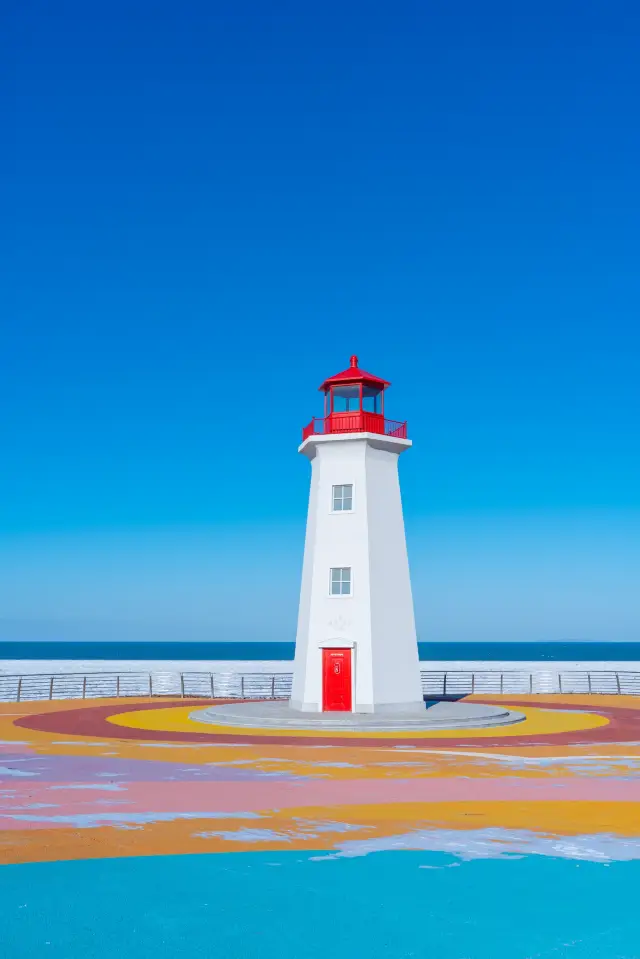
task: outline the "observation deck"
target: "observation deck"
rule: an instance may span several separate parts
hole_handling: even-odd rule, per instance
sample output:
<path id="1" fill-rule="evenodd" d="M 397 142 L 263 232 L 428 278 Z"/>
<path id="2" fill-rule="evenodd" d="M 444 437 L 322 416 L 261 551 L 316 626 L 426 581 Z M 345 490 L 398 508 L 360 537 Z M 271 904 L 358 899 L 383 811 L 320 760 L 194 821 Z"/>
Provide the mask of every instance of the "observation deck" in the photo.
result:
<path id="1" fill-rule="evenodd" d="M 368 432 L 403 439 L 407 439 L 407 422 L 385 419 L 383 415 L 362 411 L 352 411 L 354 412 L 334 413 L 324 417 L 315 417 L 303 428 L 302 435 L 303 441 L 313 435 L 337 433 Z"/>

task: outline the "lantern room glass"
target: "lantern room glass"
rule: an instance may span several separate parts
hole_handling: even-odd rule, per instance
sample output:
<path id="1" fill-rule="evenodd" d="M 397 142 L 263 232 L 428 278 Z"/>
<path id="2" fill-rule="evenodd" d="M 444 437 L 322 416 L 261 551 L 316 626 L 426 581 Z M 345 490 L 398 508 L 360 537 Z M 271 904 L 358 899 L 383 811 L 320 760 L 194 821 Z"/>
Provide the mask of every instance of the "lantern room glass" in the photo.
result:
<path id="1" fill-rule="evenodd" d="M 362 391 L 362 407 L 363 411 L 378 414 L 382 413 L 382 399 L 383 391 L 379 388 L 367 386 L 363 386 Z"/>
<path id="2" fill-rule="evenodd" d="M 325 391 L 325 416 L 334 413 L 353 413 L 362 411 L 377 414 L 384 413 L 383 396 L 383 389 L 379 387 L 369 386 L 358 384 L 346 384 L 344 385 L 334 385 Z"/>
<path id="3" fill-rule="evenodd" d="M 331 386 L 331 412 L 339 413 L 360 411 L 360 388 L 359 384 Z"/>

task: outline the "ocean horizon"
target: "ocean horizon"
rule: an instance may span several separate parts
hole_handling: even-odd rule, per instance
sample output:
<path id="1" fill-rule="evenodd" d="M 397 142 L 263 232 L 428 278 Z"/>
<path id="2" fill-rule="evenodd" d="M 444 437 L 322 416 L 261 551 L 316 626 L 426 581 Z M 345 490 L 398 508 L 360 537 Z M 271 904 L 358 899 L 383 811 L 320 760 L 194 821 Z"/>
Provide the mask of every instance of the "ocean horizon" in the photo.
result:
<path id="1" fill-rule="evenodd" d="M 0 642 L 0 660 L 122 660 L 173 661 L 177 660 L 262 661 L 293 661 L 296 643 L 290 642 L 92 642 L 20 641 L 16 642 Z M 418 642 L 420 661 L 479 661 L 562 662 L 571 660 L 599 662 L 610 661 L 640 661 L 640 642 L 557 641 L 553 642 Z"/>

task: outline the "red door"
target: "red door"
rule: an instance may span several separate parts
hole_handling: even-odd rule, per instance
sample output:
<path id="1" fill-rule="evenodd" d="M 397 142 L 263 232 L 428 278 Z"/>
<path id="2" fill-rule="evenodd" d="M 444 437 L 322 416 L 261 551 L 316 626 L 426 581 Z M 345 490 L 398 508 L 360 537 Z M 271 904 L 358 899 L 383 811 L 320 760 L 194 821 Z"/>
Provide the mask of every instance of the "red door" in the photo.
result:
<path id="1" fill-rule="evenodd" d="M 352 711 L 351 648 L 323 648 L 323 711 Z"/>

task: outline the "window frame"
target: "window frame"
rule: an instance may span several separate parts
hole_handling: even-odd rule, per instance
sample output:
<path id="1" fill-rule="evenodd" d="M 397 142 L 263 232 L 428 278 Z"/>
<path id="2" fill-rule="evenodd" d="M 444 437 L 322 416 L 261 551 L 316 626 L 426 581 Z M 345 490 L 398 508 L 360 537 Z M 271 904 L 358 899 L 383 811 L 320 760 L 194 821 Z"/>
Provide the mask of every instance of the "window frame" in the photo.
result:
<path id="1" fill-rule="evenodd" d="M 350 566 L 342 566 L 340 567 L 330 567 L 329 572 L 329 594 L 330 598 L 350 598 L 353 594 L 353 568 Z M 340 571 L 349 570 L 349 592 L 333 592 L 333 588 L 334 578 L 333 573 L 338 570 Z M 339 582 L 341 587 L 344 585 L 345 581 L 341 576 Z"/>
<path id="2" fill-rule="evenodd" d="M 342 483 L 340 484 L 332 484 L 331 495 L 330 512 L 335 514 L 352 513 L 355 511 L 355 484 L 351 483 Z M 344 490 L 345 487 L 351 487 L 351 507 L 348 509 L 336 509 L 335 504 L 336 500 L 335 495 L 335 491 L 338 487 Z M 344 502 L 344 493 L 341 498 L 341 501 Z"/>

